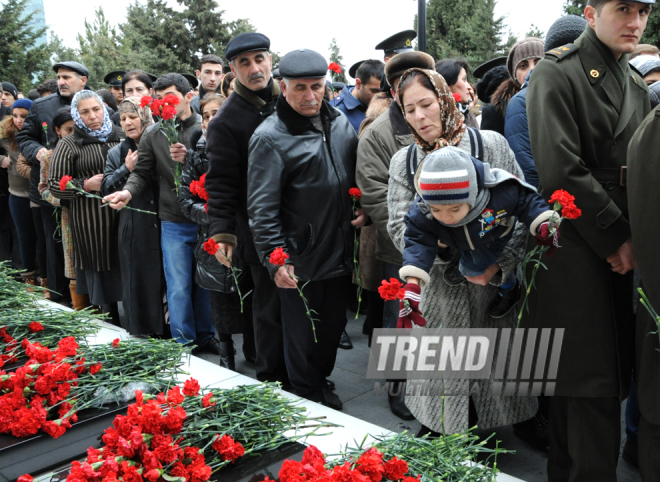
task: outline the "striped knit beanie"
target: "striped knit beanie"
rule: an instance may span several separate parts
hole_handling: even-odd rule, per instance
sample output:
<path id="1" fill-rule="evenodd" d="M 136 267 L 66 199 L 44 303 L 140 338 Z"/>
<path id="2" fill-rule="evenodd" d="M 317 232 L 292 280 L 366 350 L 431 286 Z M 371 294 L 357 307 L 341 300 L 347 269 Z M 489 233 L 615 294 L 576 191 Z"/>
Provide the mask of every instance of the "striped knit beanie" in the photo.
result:
<path id="1" fill-rule="evenodd" d="M 467 203 L 474 206 L 478 194 L 477 175 L 471 158 L 464 150 L 451 146 L 432 151 L 424 160 L 418 180 L 418 192 L 426 204 L 439 204 L 446 205 Z"/>

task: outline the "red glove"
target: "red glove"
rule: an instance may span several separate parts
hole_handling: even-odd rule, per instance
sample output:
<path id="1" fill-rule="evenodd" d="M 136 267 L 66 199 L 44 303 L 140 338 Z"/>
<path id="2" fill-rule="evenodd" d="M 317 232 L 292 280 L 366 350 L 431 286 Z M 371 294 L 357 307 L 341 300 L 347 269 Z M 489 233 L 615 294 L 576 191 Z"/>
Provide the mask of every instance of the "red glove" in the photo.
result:
<path id="1" fill-rule="evenodd" d="M 412 328 L 412 323 L 421 326 L 425 326 L 426 322 L 419 308 L 419 304 L 421 297 L 421 288 L 419 285 L 412 283 L 406 283 L 402 289 L 404 296 L 400 303 L 400 310 L 397 328 Z"/>
<path id="2" fill-rule="evenodd" d="M 547 257 L 551 257 L 555 252 L 559 246 L 559 237 L 560 237 L 558 229 L 554 229 L 554 233 L 550 233 L 549 228 L 549 223 L 545 222 L 540 225 L 538 229 L 539 233 L 535 235 L 537 246 L 550 246 L 546 253 Z"/>

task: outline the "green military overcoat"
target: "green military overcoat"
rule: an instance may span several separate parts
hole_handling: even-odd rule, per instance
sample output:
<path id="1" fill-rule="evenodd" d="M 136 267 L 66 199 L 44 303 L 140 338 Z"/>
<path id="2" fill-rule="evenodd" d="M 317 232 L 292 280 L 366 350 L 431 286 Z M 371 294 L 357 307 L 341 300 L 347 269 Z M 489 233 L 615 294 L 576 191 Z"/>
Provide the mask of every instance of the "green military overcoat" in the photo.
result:
<path id="1" fill-rule="evenodd" d="M 657 107 L 642 123 L 630 143 L 628 154 L 628 192 L 630 221 L 633 239 L 633 244 L 644 291 L 656 311 L 660 313 L 660 250 L 658 246 L 658 235 L 660 231 L 655 219 L 655 212 L 660 206 L 660 111 Z M 660 343 L 657 334 L 651 334 L 657 331 L 657 327 L 645 308 L 638 303 L 637 314 L 637 331 L 636 336 L 637 362 L 636 369 L 638 389 L 639 406 L 645 418 L 653 424 L 660 425 Z"/>
<path id="2" fill-rule="evenodd" d="M 625 276 L 611 272 L 611 266 L 605 260 L 631 237 L 626 188 L 620 186 L 621 167 L 625 166 L 628 144 L 636 129 L 650 109 L 648 89 L 640 76 L 629 68 L 627 54 L 617 61 L 610 49 L 600 42 L 592 28 L 588 27 L 575 43 L 549 51 L 535 68 L 531 78 L 527 100 L 529 127 L 533 155 L 539 175 L 542 193 L 547 200 L 555 190 L 564 189 L 574 196 L 576 205 L 583 211 L 579 219 L 564 222 L 561 227 L 560 250 L 546 263 L 548 270 L 539 269 L 530 297 L 529 312 L 524 316 L 522 326 L 544 328 L 565 328 L 555 395 L 575 397 L 627 397 L 634 356 L 634 321 L 632 311 L 632 272 Z"/>

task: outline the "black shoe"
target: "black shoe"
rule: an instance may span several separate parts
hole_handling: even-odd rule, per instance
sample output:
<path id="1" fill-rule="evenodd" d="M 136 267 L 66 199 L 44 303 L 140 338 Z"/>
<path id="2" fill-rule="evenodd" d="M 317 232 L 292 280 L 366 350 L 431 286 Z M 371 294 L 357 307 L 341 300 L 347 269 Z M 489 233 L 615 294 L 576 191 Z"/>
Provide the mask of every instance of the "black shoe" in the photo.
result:
<path id="1" fill-rule="evenodd" d="M 467 283 L 465 276 L 460 272 L 459 267 L 459 260 L 455 258 L 445 269 L 443 273 L 443 279 L 446 284 L 450 286 L 459 286 Z"/>
<path id="2" fill-rule="evenodd" d="M 540 451 L 547 453 L 549 449 L 549 439 L 548 420 L 539 414 L 537 413 L 535 417 L 520 423 L 513 424 L 513 430 L 514 434 L 533 448 Z"/>
<path id="3" fill-rule="evenodd" d="M 219 355 L 220 359 L 219 364 L 221 367 L 226 368 L 230 370 L 235 371 L 235 357 L 236 351 L 233 342 L 219 342 Z"/>
<path id="4" fill-rule="evenodd" d="M 215 337 L 211 337 L 207 342 L 200 346 L 196 347 L 192 350 L 192 355 L 197 355 L 202 353 L 206 353 L 220 356 L 220 346 L 218 342 Z"/>
<path id="5" fill-rule="evenodd" d="M 326 388 L 332 391 L 334 391 L 336 387 L 334 382 L 330 380 L 326 379 Z"/>
<path id="6" fill-rule="evenodd" d="M 330 408 L 340 411 L 343 407 L 342 403 L 338 396 L 328 389 L 324 388 L 321 392 L 321 398 L 320 403 Z"/>
<path id="7" fill-rule="evenodd" d="M 338 346 L 339 348 L 348 350 L 353 348 L 353 345 L 346 331 L 344 330 L 341 336 L 340 341 Z"/>
<path id="8" fill-rule="evenodd" d="M 516 279 L 514 287 L 508 290 L 499 289 L 495 299 L 491 303 L 488 308 L 488 314 L 493 318 L 502 318 L 512 310 L 519 301 L 521 289 L 519 281 Z"/>
<path id="9" fill-rule="evenodd" d="M 416 437 L 419 438 L 424 437 L 422 436 L 428 435 L 429 438 L 434 437 L 432 438 L 437 438 L 441 437 L 442 434 L 438 432 L 432 430 L 428 427 L 424 425 L 421 425 L 421 430 L 417 433 Z"/>
<path id="10" fill-rule="evenodd" d="M 415 418 L 405 404 L 405 396 L 388 396 L 390 408 L 392 413 L 398 417 L 404 420 L 415 420 Z"/>
<path id="11" fill-rule="evenodd" d="M 622 454 L 623 460 L 635 467 L 639 468 L 638 455 L 638 443 L 632 440 L 628 437 L 626 440 Z"/>

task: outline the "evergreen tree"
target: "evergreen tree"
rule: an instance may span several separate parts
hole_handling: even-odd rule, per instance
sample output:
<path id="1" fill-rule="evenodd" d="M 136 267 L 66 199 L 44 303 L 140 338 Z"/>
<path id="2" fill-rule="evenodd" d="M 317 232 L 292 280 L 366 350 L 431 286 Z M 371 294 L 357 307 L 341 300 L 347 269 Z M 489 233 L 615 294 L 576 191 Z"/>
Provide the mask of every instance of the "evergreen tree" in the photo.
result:
<path id="1" fill-rule="evenodd" d="M 329 47 L 330 53 L 330 58 L 329 56 L 330 63 L 334 62 L 341 67 L 341 73 L 338 74 L 334 72 L 331 73 L 332 82 L 342 82 L 348 84 L 346 76 L 346 70 L 343 63 L 343 57 L 340 53 L 340 50 L 334 37 Z"/>
<path id="2" fill-rule="evenodd" d="M 660 42 L 660 9 L 656 9 L 654 5 L 649 16 L 646 27 L 639 43 L 655 45 L 657 46 Z M 564 7 L 564 13 L 583 16 L 587 1 L 581 0 L 566 0 Z"/>
<path id="3" fill-rule="evenodd" d="M 470 65 L 474 67 L 492 58 L 505 53 L 505 47 L 502 42 L 504 17 L 494 18 L 495 0 L 427 0 L 427 52 L 437 60 L 461 56 L 466 57 Z"/>
<path id="4" fill-rule="evenodd" d="M 35 12 L 26 12 L 27 6 L 27 0 L 6 0 L 0 7 L 0 60 L 2 79 L 14 83 L 19 90 L 25 92 L 39 84 L 48 74 L 51 68 L 50 57 L 50 52 L 48 44 L 36 45 L 37 40 L 46 32 L 45 28 L 35 30 L 27 24 L 33 17 Z"/>
<path id="5" fill-rule="evenodd" d="M 525 37 L 535 37 L 543 39 L 544 37 L 544 32 L 539 29 L 534 23 L 530 27 L 529 31 L 525 34 Z"/>

